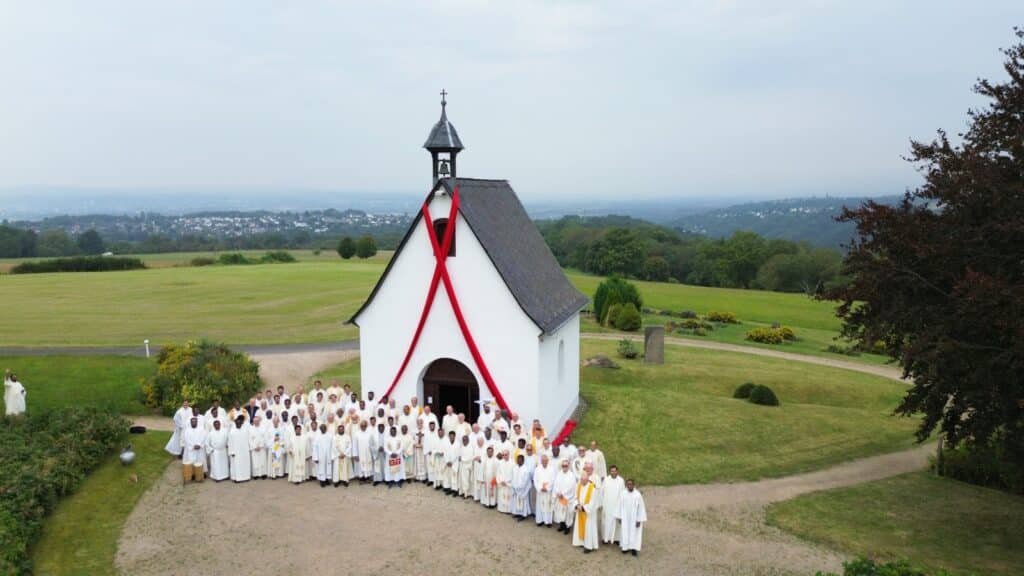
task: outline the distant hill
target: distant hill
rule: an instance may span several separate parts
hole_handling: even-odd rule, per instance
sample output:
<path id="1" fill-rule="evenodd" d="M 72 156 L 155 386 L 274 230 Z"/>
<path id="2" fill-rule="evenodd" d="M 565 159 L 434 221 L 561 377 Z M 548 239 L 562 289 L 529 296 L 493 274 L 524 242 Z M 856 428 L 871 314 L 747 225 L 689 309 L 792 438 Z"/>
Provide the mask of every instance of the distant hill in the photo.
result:
<path id="1" fill-rule="evenodd" d="M 806 241 L 818 246 L 838 248 L 849 241 L 855 231 L 852 224 L 835 222 L 834 218 L 840 214 L 843 206 L 857 207 L 869 197 L 848 197 L 844 198 L 827 197 L 823 198 L 803 198 L 746 203 L 683 216 L 667 224 L 684 233 L 705 235 L 713 238 L 726 237 L 739 230 L 749 230 L 769 238 L 780 238 L 795 241 Z M 869 198 L 879 203 L 893 204 L 900 201 L 901 195 Z"/>

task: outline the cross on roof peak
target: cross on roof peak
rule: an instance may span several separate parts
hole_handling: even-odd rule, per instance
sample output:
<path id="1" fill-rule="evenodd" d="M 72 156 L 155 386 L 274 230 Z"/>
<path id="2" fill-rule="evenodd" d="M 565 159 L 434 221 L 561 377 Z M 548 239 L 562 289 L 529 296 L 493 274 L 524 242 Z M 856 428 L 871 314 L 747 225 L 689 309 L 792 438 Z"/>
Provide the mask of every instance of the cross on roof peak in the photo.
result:
<path id="1" fill-rule="evenodd" d="M 443 90 L 439 93 L 442 97 L 442 99 L 441 104 L 443 108 L 446 106 L 446 97 L 448 93 L 445 89 L 441 89 Z"/>

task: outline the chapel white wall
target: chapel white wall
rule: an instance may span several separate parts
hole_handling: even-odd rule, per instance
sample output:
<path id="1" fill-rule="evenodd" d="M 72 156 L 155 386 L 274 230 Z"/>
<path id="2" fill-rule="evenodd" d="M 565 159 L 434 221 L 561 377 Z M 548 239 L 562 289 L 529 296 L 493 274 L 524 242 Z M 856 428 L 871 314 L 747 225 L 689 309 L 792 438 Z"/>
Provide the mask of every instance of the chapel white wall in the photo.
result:
<path id="1" fill-rule="evenodd" d="M 558 329 L 552 333 L 541 337 L 538 345 L 540 360 L 538 364 L 538 380 L 540 388 L 546 399 L 538 408 L 539 417 L 546 428 L 550 437 L 557 434 L 566 420 L 577 406 L 579 394 L 579 314 L 577 313 Z"/>
<path id="2" fill-rule="evenodd" d="M 549 429 L 557 423 L 541 412 L 563 412 L 566 407 L 546 399 L 542 409 L 540 399 L 540 362 L 539 329 L 521 309 L 466 222 L 458 216 L 456 227 L 456 256 L 446 261 L 464 316 L 499 389 L 512 409 L 524 419 L 540 418 Z M 419 319 L 434 268 L 434 259 L 424 224 L 420 221 L 393 264 L 387 278 L 370 304 L 359 316 L 362 386 L 364 391 L 373 390 L 378 397 L 386 391 L 407 350 Z M 422 374 L 431 362 L 442 357 L 454 358 L 470 368 L 479 383 L 481 400 L 492 397 L 463 339 L 443 288 L 441 284 L 415 352 L 392 396 L 404 403 L 414 395 L 422 396 Z M 447 194 L 434 199 L 430 204 L 431 218 L 447 218 L 451 201 Z M 575 356 L 570 365 L 575 366 L 578 387 L 578 323 L 574 323 L 577 337 L 574 341 Z"/>

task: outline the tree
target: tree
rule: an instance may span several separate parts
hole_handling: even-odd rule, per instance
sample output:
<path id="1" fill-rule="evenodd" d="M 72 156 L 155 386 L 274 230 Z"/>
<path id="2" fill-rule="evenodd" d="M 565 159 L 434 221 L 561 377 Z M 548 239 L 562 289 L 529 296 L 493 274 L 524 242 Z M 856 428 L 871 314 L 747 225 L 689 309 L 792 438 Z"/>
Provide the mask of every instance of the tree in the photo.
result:
<path id="1" fill-rule="evenodd" d="M 642 275 L 644 279 L 654 281 L 665 281 L 669 278 L 670 272 L 669 262 L 662 256 L 649 256 L 644 263 L 642 271 Z"/>
<path id="2" fill-rule="evenodd" d="M 74 255 L 77 251 L 77 246 L 63 229 L 52 229 L 41 233 L 38 241 L 37 250 L 38 255 L 44 257 L 50 257 L 69 256 Z"/>
<path id="3" fill-rule="evenodd" d="M 369 258 L 375 255 L 377 251 L 376 243 L 372 237 L 368 235 L 359 238 L 356 244 L 356 254 L 358 258 L 363 259 Z"/>
<path id="4" fill-rule="evenodd" d="M 89 229 L 78 236 L 77 243 L 80 251 L 87 255 L 95 255 L 102 254 L 105 250 L 105 244 L 100 234 L 95 229 Z"/>
<path id="5" fill-rule="evenodd" d="M 838 274 L 842 257 L 834 250 L 823 248 L 809 248 L 793 254 L 785 253 L 776 254 L 766 261 L 758 271 L 757 284 L 768 290 L 792 292 L 802 292 L 813 295 L 819 288 L 835 280 Z"/>
<path id="6" fill-rule="evenodd" d="M 964 444 L 971 450 L 999 444 L 1009 460 L 1024 470 L 1024 341 L 1024 103 L 1024 31 L 1016 30 L 1018 44 L 1003 51 L 1009 80 L 999 85 L 980 79 L 973 91 L 989 100 L 986 108 L 969 110 L 969 128 L 959 144 L 953 144 L 943 130 L 930 142 L 912 142 L 910 160 L 924 176 L 924 183 L 892 207 L 871 202 L 843 211 L 839 221 L 854 223 L 858 232 L 843 262 L 843 274 L 849 277 L 849 283 L 825 292 L 824 297 L 841 301 L 837 312 L 844 322 L 843 333 L 865 345 L 881 339 L 913 384 L 896 411 L 902 415 L 924 414 L 916 436 L 922 441 L 939 427 L 948 445 Z"/>
<path id="7" fill-rule="evenodd" d="M 0 224 L 0 257 L 8 258 L 31 257 L 36 255 L 36 246 L 37 240 L 36 233 L 32 230 L 25 230 L 4 224 Z"/>
<path id="8" fill-rule="evenodd" d="M 598 286 L 593 297 L 594 313 L 599 323 L 604 323 L 611 307 L 617 304 L 632 303 L 639 310 L 642 306 L 642 299 L 635 285 L 619 277 L 614 276 L 602 282 Z"/>
<path id="9" fill-rule="evenodd" d="M 345 236 L 340 240 L 336 250 L 342 259 L 349 259 L 356 254 L 356 247 L 355 243 L 351 237 Z"/>

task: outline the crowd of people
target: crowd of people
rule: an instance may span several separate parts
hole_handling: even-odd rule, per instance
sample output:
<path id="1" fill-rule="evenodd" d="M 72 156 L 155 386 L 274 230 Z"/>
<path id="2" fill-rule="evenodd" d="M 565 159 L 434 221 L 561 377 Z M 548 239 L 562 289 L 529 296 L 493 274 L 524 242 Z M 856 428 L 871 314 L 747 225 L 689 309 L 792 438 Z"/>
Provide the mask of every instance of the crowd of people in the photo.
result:
<path id="1" fill-rule="evenodd" d="M 399 488 L 408 482 L 420 482 L 451 496 L 474 501 L 523 521 L 531 517 L 538 526 L 555 527 L 588 554 L 601 544 L 618 544 L 623 553 L 639 554 L 646 515 L 644 500 L 633 479 L 624 479 L 615 465 L 609 466 L 596 442 L 575 447 L 568 437 L 555 446 L 538 420 L 526 426 L 515 413 L 506 413 L 485 403 L 477 421 L 472 423 L 450 406 L 440 418 L 414 397 L 399 407 L 394 399 L 376 400 L 370 391 L 363 400 L 346 385 L 339 387 L 336 382 L 324 389 L 319 380 L 308 393 L 301 389 L 289 396 L 281 386 L 252 398 L 247 404 L 224 409 L 216 402 L 203 413 L 185 400 L 174 416 L 175 431 L 165 449 L 181 458 L 184 483 L 201 482 L 206 476 L 216 481 L 284 478 L 296 484 L 314 480 L 322 487 L 347 487 L 353 482 Z"/>

